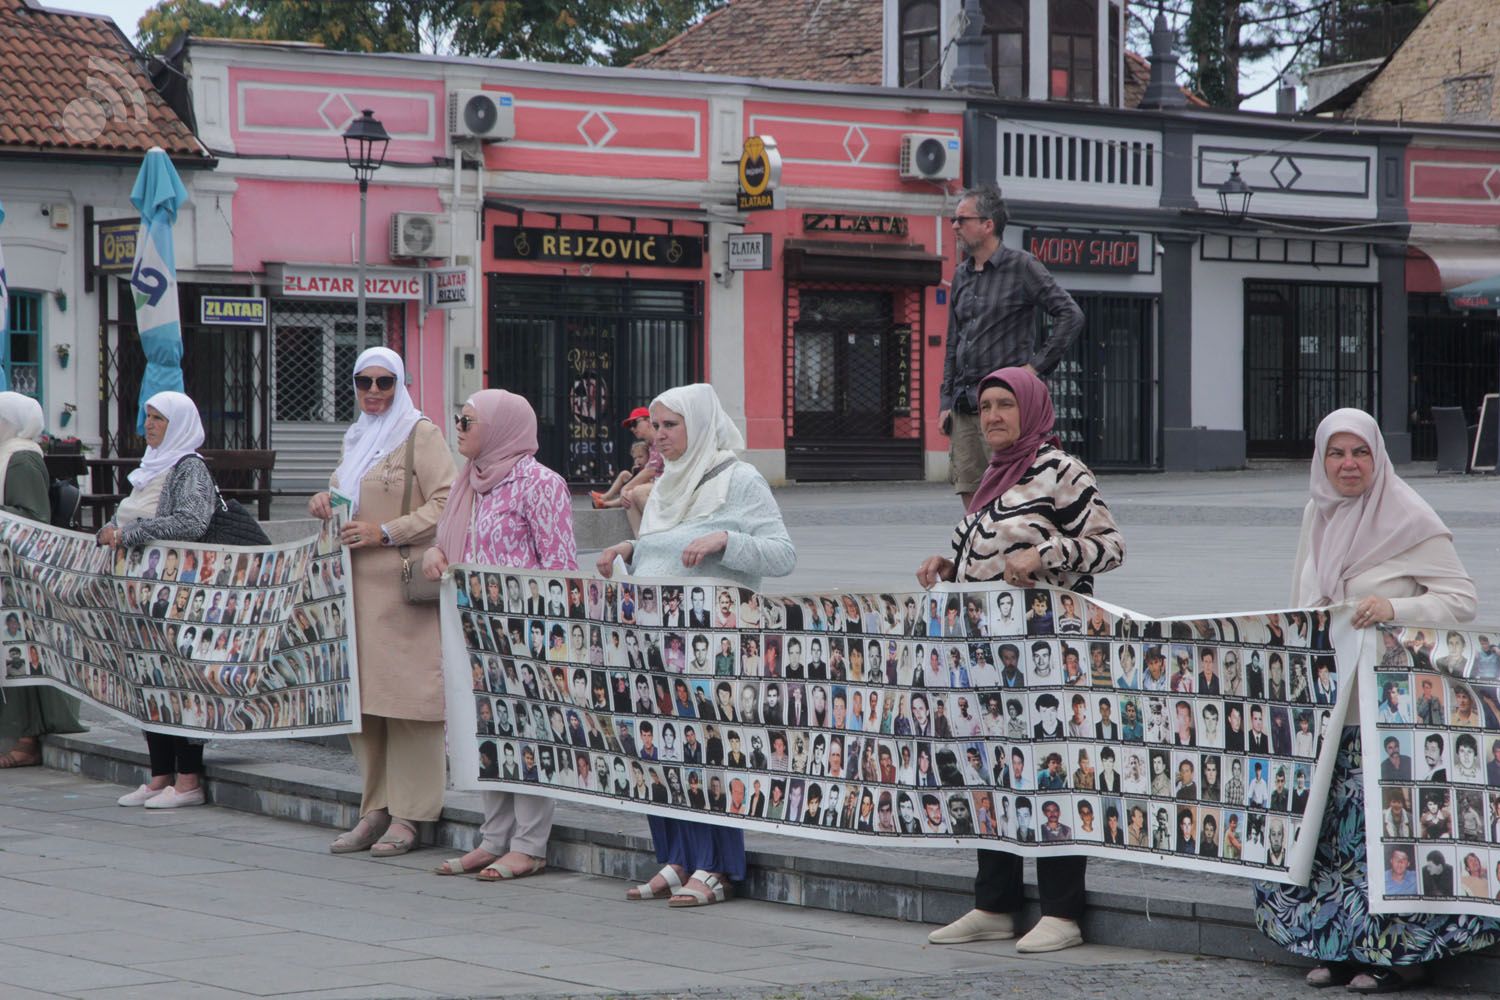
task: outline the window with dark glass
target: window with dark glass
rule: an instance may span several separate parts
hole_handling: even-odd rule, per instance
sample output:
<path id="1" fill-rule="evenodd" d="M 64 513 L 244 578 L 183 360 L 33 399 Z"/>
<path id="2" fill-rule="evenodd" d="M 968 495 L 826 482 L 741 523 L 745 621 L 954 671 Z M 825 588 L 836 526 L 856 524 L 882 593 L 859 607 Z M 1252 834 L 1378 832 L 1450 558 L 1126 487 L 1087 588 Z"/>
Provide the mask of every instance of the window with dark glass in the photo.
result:
<path id="1" fill-rule="evenodd" d="M 1097 100 L 1096 70 L 1097 66 L 1097 13 L 1096 0 L 1049 0 L 1049 96 L 1052 100 L 1093 102 Z"/>
<path id="2" fill-rule="evenodd" d="M 939 0 L 902 0 L 899 16 L 900 38 L 899 80 L 901 86 L 926 89 L 939 89 L 942 84 L 940 63 Z"/>
<path id="3" fill-rule="evenodd" d="M 982 0 L 983 32 L 986 59 L 997 95 L 1003 98 L 1024 98 L 1026 74 L 1026 35 L 1029 0 Z"/>
<path id="4" fill-rule="evenodd" d="M 8 331 L 9 349 L 5 367 L 11 390 L 42 400 L 41 359 L 42 325 L 42 295 L 32 292 L 12 291 L 9 296 Z"/>

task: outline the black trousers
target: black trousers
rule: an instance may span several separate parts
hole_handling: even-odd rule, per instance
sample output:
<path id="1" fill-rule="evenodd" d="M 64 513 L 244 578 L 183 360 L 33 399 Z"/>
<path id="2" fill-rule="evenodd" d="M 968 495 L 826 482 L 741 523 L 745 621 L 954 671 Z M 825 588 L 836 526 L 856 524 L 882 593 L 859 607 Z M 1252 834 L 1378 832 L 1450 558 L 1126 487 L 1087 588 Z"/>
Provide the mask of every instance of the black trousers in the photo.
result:
<path id="1" fill-rule="evenodd" d="M 1087 856 L 1038 857 L 1037 864 L 1041 915 L 1077 921 L 1084 911 Z M 1024 904 L 1022 857 L 1004 851 L 978 850 L 978 872 L 975 883 L 975 907 L 988 912 L 1011 914 L 1020 912 Z"/>
<path id="2" fill-rule="evenodd" d="M 203 743 L 186 737 L 147 731 L 145 735 L 149 752 L 152 777 L 177 774 L 203 774 Z"/>

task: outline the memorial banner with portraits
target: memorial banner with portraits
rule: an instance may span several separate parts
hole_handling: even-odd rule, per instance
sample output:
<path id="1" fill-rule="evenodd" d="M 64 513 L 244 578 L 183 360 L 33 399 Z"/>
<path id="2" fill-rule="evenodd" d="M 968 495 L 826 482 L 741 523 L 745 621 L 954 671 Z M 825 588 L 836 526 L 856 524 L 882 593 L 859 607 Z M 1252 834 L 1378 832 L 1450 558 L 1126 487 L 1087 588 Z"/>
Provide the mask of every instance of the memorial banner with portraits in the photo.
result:
<path id="1" fill-rule="evenodd" d="M 0 513 L 0 656 L 4 656 L 3 688 L 49 684 L 147 730 L 201 738 L 270 738 L 360 731 L 356 645 L 347 639 L 354 626 L 347 551 L 337 543 L 337 521 L 326 522 L 321 534 L 298 541 L 257 548 L 163 541 L 135 548 L 101 548 L 91 536 Z"/>
<path id="2" fill-rule="evenodd" d="M 1370 631 L 1362 658 L 1370 664 L 1368 686 L 1361 680 L 1361 741 L 1364 754 L 1363 776 L 1368 824 L 1367 854 L 1372 912 L 1463 913 L 1500 917 L 1500 645 L 1500 630 L 1478 627 L 1432 627 L 1397 623 Z"/>
<path id="3" fill-rule="evenodd" d="M 1351 626 L 1331 626 L 1327 612 L 1277 612 L 1188 619 L 1147 619 L 1101 601 L 1053 589 L 1017 590 L 998 584 L 944 586 L 929 592 L 768 595 L 712 580 L 608 580 L 588 575 L 458 565 L 445 589 L 442 611 L 451 772 L 456 787 L 505 789 L 816 839 L 909 846 L 1002 847 L 1023 854 L 1078 853 L 1285 882 L 1306 882 L 1331 772 L 1354 666 L 1335 651 L 1359 646 Z"/>

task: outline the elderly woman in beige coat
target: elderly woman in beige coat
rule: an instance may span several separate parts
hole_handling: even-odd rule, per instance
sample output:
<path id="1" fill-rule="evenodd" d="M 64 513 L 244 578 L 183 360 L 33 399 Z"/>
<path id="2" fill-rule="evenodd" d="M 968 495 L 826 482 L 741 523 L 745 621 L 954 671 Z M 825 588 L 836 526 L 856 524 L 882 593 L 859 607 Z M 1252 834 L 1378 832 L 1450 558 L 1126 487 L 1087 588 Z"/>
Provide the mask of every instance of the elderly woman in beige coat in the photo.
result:
<path id="1" fill-rule="evenodd" d="M 361 415 L 345 436 L 343 457 L 330 482 L 333 491 L 350 501 L 352 512 L 340 535 L 351 555 L 356 647 L 360 679 L 362 731 L 349 738 L 364 781 L 360 822 L 331 844 L 333 854 L 367 850 L 379 858 L 408 853 L 417 843 L 419 823 L 436 820 L 441 812 L 445 782 L 444 709 L 437 606 L 407 604 L 400 584 L 403 547 L 416 565 L 433 540 L 456 470 L 441 431 L 415 408 L 405 386 L 404 364 L 393 351 L 374 347 L 361 354 L 354 367 L 354 387 Z M 332 515 L 333 497 L 326 491 L 311 498 L 309 512 L 324 520 Z M 402 513 L 408 488 L 407 467 L 412 469 L 408 510 Z"/>

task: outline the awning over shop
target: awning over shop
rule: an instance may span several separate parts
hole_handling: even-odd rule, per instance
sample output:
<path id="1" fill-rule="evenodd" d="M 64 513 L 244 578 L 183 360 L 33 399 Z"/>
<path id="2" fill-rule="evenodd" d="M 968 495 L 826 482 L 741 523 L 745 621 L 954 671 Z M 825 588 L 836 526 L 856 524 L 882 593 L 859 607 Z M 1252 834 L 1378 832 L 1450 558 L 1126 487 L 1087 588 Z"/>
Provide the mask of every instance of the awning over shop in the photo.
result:
<path id="1" fill-rule="evenodd" d="M 1429 258 L 1438 270 L 1441 287 L 1453 309 L 1500 309 L 1500 238 L 1480 239 L 1455 239 L 1450 227 L 1413 226 L 1409 244 Z"/>
<path id="2" fill-rule="evenodd" d="M 1500 310 L 1500 274 L 1491 277 L 1472 282 L 1447 291 L 1447 297 L 1450 307 L 1459 310 Z"/>
<path id="3" fill-rule="evenodd" d="M 784 257 L 786 280 L 901 284 L 930 286 L 942 281 L 943 258 L 914 246 L 790 239 L 785 242 Z"/>

